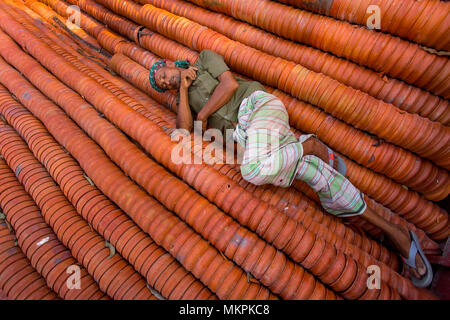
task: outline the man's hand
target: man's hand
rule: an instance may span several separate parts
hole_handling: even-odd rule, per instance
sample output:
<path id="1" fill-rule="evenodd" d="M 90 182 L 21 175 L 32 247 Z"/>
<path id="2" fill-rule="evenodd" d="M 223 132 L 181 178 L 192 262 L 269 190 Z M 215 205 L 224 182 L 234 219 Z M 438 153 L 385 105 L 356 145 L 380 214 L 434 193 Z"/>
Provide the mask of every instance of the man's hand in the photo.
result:
<path id="1" fill-rule="evenodd" d="M 197 75 L 196 72 L 198 69 L 195 67 L 189 67 L 189 68 L 182 71 L 180 76 L 181 78 L 181 80 L 180 87 L 185 89 L 189 88 L 192 83 L 196 78 Z"/>
<path id="2" fill-rule="evenodd" d="M 202 123 L 202 133 L 204 133 L 206 131 L 207 127 L 207 118 L 206 118 L 202 115 L 201 111 L 200 111 L 197 116 L 197 121 L 201 121 Z"/>

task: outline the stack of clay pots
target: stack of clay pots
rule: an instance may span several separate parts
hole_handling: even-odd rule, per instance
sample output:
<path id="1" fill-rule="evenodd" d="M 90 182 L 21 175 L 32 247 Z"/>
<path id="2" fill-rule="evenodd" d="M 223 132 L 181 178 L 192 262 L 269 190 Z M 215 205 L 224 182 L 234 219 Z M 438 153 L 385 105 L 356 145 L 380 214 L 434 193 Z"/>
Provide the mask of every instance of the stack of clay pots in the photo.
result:
<path id="1" fill-rule="evenodd" d="M 340 21 L 270 1 L 185 1 L 51 0 L 5 1 L 0 4 L 0 208 L 5 213 L 0 227 L 1 251 L 12 264 L 0 263 L 0 290 L 10 299 L 245 299 L 435 299 L 429 290 L 416 288 L 401 272 L 402 266 L 398 253 L 380 243 L 380 230 L 359 218 L 351 219 L 351 225 L 324 212 L 311 189 L 297 182 L 289 190 L 270 186 L 255 186 L 243 180 L 237 164 L 174 163 L 170 156 L 179 146 L 170 136 L 176 127 L 176 93 L 157 93 L 148 82 L 149 68 L 161 58 L 196 61 L 200 50 L 211 49 L 222 55 L 235 74 L 260 81 L 286 105 L 295 134 L 313 133 L 343 155 L 348 169 L 347 177 L 365 194 L 368 206 L 390 221 L 416 231 L 427 254 L 439 254 L 438 242 L 449 237 L 448 213 L 433 202 L 449 196 L 449 118 L 447 90 L 448 58 L 421 49 L 417 44 L 379 32 L 351 26 L 346 20 L 361 23 L 366 16 L 348 14 L 355 5 L 352 0 L 326 1 L 327 6 L 303 1 L 284 1 L 297 7 L 344 20 Z M 69 5 L 79 5 L 81 30 L 74 33 L 54 21 L 63 21 L 70 15 Z M 367 288 L 367 268 L 375 264 L 381 268 L 380 290 Z M 67 268 L 79 268 L 83 290 L 72 291 L 67 285 Z M 402 36 L 405 28 L 423 25 L 417 5 L 409 1 L 407 5 L 416 11 L 417 25 L 385 26 L 385 31 Z M 422 44 L 436 44 L 436 39 L 414 31 L 409 39 Z M 210 143 L 192 147 L 190 156 L 196 160 Z M 21 282 L 17 282 L 10 266 L 21 266 Z M 427 3 L 426 8 L 438 17 L 437 6 Z M 438 33 L 444 22 L 429 27 Z M 286 17 L 281 25 L 275 21 L 281 14 Z M 385 73 L 385 79 L 369 68 Z M 301 18 L 309 22 L 305 25 L 297 23 Z M 366 47 L 357 46 L 364 39 Z"/>

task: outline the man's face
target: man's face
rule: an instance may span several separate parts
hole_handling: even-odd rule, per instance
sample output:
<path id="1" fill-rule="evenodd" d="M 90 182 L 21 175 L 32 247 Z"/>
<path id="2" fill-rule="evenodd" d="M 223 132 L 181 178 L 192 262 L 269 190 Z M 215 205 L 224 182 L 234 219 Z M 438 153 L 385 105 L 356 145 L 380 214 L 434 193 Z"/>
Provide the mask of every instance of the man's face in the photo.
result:
<path id="1" fill-rule="evenodd" d="M 157 70 L 155 78 L 155 81 L 158 87 L 162 89 L 167 90 L 179 89 L 180 87 L 181 73 L 178 68 L 170 66 L 166 66 L 161 68 Z"/>

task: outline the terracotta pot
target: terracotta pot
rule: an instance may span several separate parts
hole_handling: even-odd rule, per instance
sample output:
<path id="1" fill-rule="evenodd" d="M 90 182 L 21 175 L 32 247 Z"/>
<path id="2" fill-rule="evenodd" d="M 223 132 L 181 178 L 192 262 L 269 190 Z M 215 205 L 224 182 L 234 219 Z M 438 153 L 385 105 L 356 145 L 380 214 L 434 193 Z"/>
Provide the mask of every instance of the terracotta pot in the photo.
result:
<path id="1" fill-rule="evenodd" d="M 355 279 L 352 284 L 346 291 L 342 293 L 345 296 L 350 298 L 351 299 L 359 299 L 361 296 L 362 291 L 364 295 L 366 290 L 370 291 L 371 290 L 367 288 L 367 274 L 360 272 L 358 272 Z"/>
<path id="2" fill-rule="evenodd" d="M 310 276 L 309 276 L 305 273 L 300 285 L 301 286 L 303 290 L 302 289 L 303 294 L 301 295 L 296 296 L 296 299 L 302 300 L 307 299 L 312 299 L 312 295 L 313 295 L 315 288 L 316 281 L 314 281 L 314 277 Z M 321 288 L 324 289 L 324 288 L 325 287 Z"/>
<path id="3" fill-rule="evenodd" d="M 357 262 L 356 264 L 353 260 L 346 259 L 346 261 L 344 269 L 342 273 L 334 282 L 329 285 L 334 289 L 332 290 L 334 290 L 338 292 L 342 292 L 349 288 L 353 282 L 358 272 Z M 361 294 L 363 293 L 362 291 Z"/>
<path id="4" fill-rule="evenodd" d="M 319 287 L 315 287 L 313 292 L 311 296 L 310 295 L 310 300 L 337 300 L 336 296 L 334 295 L 332 296 L 325 291 L 324 288 L 325 287 L 321 287 L 317 286 Z"/>
<path id="5" fill-rule="evenodd" d="M 338 278 L 343 272 L 345 266 L 346 260 L 344 253 L 338 252 L 336 256 L 336 258 L 334 262 L 330 267 L 325 274 L 321 276 L 321 280 L 327 285 L 335 282 Z"/>
<path id="6" fill-rule="evenodd" d="M 337 255 L 337 251 L 335 250 L 324 250 L 319 260 L 317 260 L 315 264 L 311 267 L 311 272 L 313 272 L 319 276 L 321 276 L 325 272 L 332 266 L 332 262 L 336 259 Z"/>

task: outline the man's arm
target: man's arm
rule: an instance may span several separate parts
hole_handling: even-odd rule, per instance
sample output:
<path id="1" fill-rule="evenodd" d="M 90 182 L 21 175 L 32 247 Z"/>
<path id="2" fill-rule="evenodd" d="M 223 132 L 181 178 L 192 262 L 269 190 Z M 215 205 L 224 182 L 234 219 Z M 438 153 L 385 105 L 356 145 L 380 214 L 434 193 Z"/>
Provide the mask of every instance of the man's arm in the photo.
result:
<path id="1" fill-rule="evenodd" d="M 237 89 L 239 85 L 235 79 L 230 71 L 226 71 L 218 77 L 219 83 L 213 92 L 213 93 L 207 102 L 200 111 L 197 116 L 197 121 L 202 121 L 203 125 L 203 130 L 205 130 L 207 121 L 210 115 L 211 115 L 222 107 L 230 100 Z"/>
<path id="2" fill-rule="evenodd" d="M 180 93 L 180 98 L 178 107 L 176 123 L 177 128 L 182 129 L 184 129 L 190 132 L 192 131 L 193 127 L 193 119 L 192 115 L 188 101 L 188 88 L 185 88 L 181 87 L 180 90 L 179 95 Z"/>
<path id="3" fill-rule="evenodd" d="M 180 97 L 179 102 L 177 113 L 176 126 L 180 129 L 184 129 L 191 132 L 193 128 L 193 119 L 191 111 L 189 104 L 188 93 L 189 88 L 193 81 L 196 77 L 197 68 L 191 67 L 186 70 L 182 71 L 180 76 L 181 80 L 179 93 Z"/>

